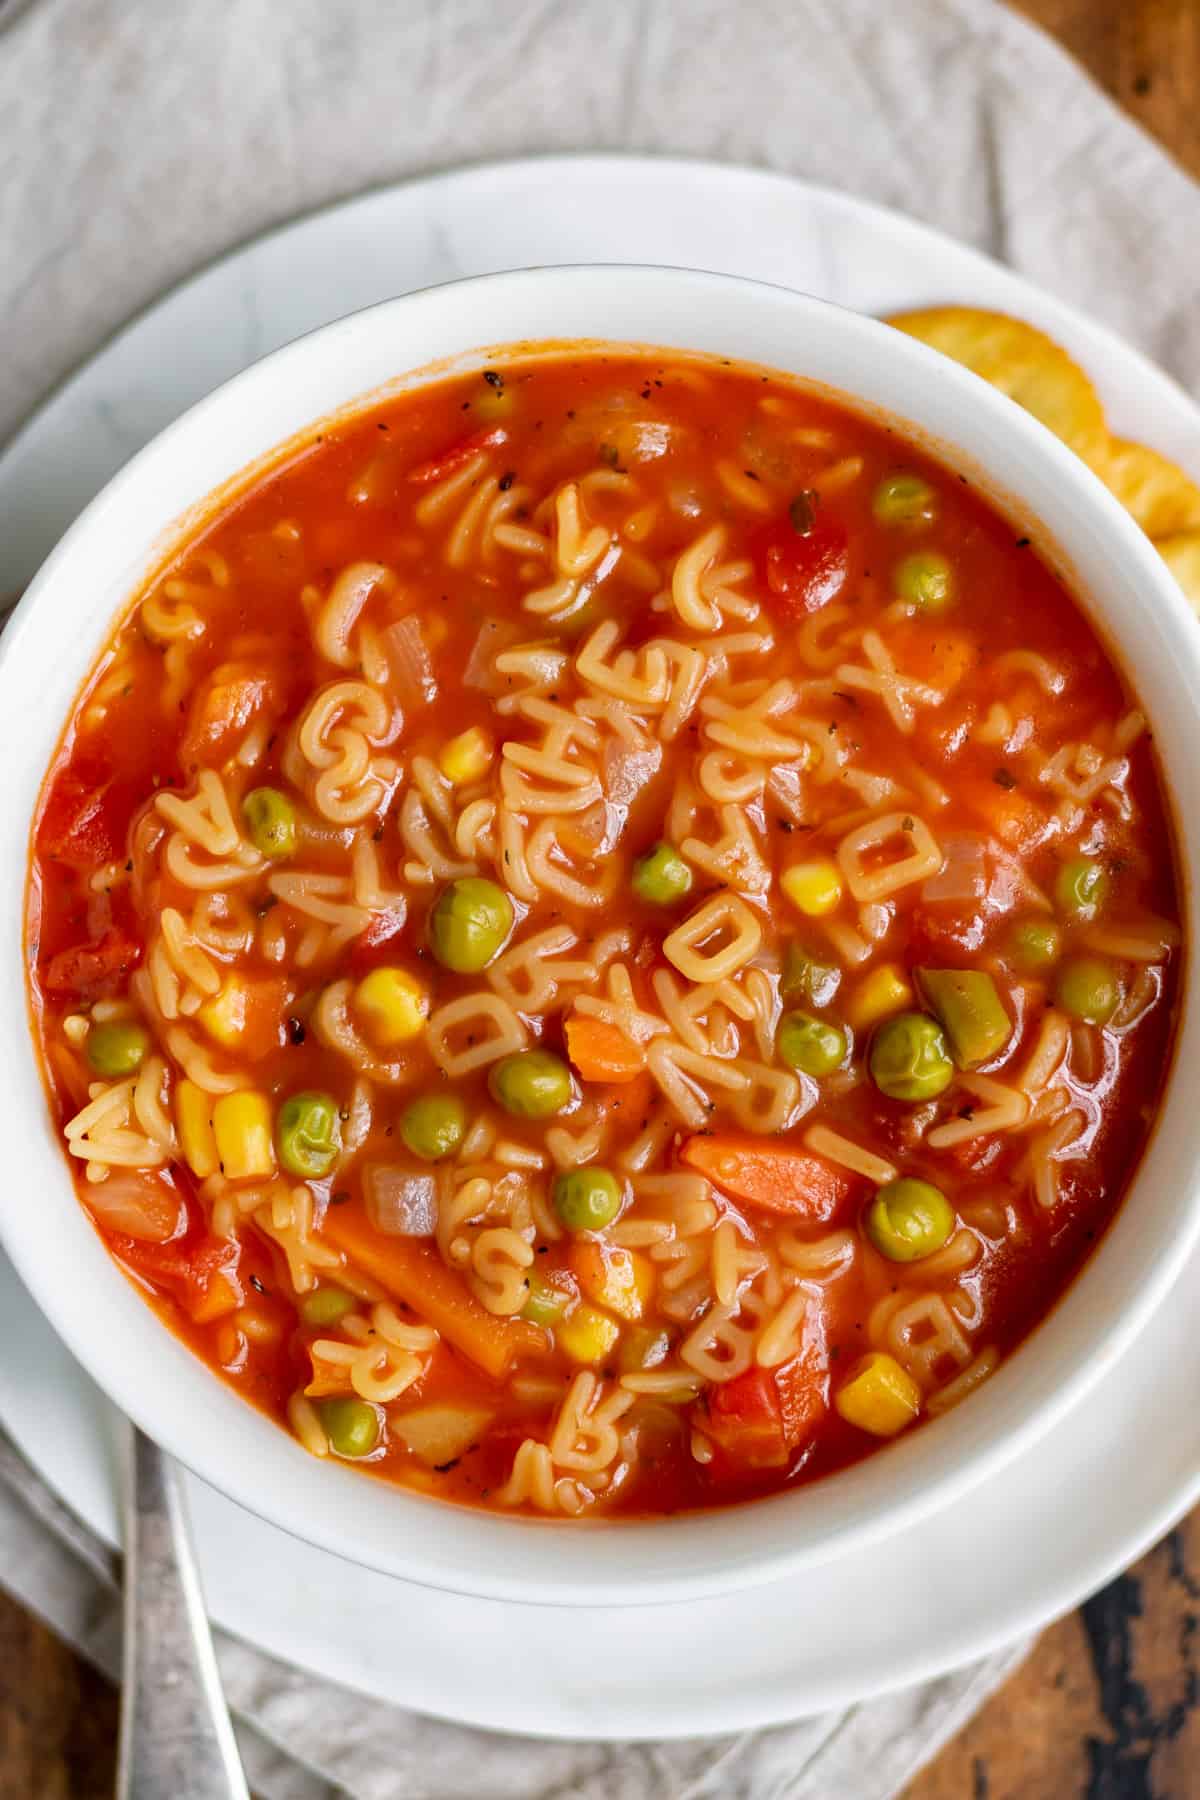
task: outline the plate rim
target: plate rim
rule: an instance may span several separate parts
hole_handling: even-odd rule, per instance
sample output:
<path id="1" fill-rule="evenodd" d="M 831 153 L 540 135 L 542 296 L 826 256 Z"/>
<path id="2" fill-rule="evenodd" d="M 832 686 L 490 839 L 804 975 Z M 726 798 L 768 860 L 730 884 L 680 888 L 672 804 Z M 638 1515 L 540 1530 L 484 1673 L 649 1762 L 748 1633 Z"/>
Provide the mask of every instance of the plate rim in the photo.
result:
<path id="1" fill-rule="evenodd" d="M 690 157 L 582 151 L 475 161 L 379 184 L 355 195 L 321 205 L 241 242 L 176 282 L 110 334 L 56 383 L 17 427 L 0 452 L 0 478 L 20 455 L 44 414 L 113 349 L 188 290 L 264 246 L 302 230 L 319 229 L 325 220 L 422 190 L 436 195 L 448 187 L 550 174 L 558 167 L 586 168 L 599 177 L 635 178 L 639 168 L 652 167 L 657 174 L 739 181 L 755 186 L 766 182 L 799 205 L 841 209 L 865 218 L 879 230 L 913 239 L 913 234 L 1004 277 L 1036 299 L 1042 316 L 1059 313 L 1106 354 L 1126 362 L 1161 391 L 1167 387 L 1200 429 L 1200 410 L 1179 383 L 1105 325 L 1087 317 L 1057 295 L 1030 282 L 971 245 L 961 244 L 936 228 L 872 201 L 780 172 Z M 1098 1550 L 1088 1561 L 1085 1573 L 1059 1583 L 1048 1608 L 1037 1606 L 1037 1618 L 989 1632 L 978 1632 L 967 1651 L 909 1659 L 897 1680 L 871 1686 L 870 1694 L 889 1692 L 957 1666 L 964 1653 L 969 1661 L 1060 1615 L 1162 1535 L 1200 1496 L 1199 1468 L 1193 1480 L 1120 1546 L 1117 1559 Z M 653 1731 L 659 1736 L 685 1736 L 694 1730 L 694 1721 L 654 1724 Z M 782 1715 L 752 1713 L 721 1729 L 777 1722 Z M 486 1718 L 476 1710 L 469 1721 L 512 1731 L 521 1728 Z M 822 1698 L 820 1707 L 866 1697 L 867 1690 L 855 1689 L 841 1701 Z M 544 1735 L 573 1736 L 573 1731 L 549 1729 Z M 985 1479 L 1003 1481 L 1002 1470 Z M 1175 1288 L 1162 1304 L 1172 1304 Z"/>

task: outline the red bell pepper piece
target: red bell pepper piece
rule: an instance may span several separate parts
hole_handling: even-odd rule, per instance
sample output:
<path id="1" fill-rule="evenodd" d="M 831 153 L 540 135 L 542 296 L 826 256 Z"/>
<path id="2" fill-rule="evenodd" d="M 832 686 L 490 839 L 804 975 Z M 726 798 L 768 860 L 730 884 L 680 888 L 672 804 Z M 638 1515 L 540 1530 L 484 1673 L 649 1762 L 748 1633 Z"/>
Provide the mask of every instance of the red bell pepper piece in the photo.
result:
<path id="1" fill-rule="evenodd" d="M 459 440 L 431 459 L 408 472 L 408 482 L 421 486 L 430 485 L 442 479 L 464 464 L 481 450 L 499 446 L 507 441 L 508 433 L 502 426 L 473 433 Z"/>

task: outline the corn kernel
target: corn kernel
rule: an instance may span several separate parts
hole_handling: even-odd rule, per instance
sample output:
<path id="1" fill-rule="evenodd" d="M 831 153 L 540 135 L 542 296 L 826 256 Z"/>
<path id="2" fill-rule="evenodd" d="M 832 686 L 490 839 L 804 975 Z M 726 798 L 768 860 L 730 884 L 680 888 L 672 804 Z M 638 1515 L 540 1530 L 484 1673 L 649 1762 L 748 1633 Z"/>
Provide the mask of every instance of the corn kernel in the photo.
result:
<path id="1" fill-rule="evenodd" d="M 835 1396 L 835 1406 L 840 1415 L 851 1424 L 880 1437 L 894 1436 L 917 1418 L 921 1404 L 921 1392 L 917 1384 L 896 1360 L 884 1353 L 874 1352 L 864 1356 L 855 1363 Z"/>
<path id="2" fill-rule="evenodd" d="M 914 998 L 913 989 L 902 971 L 896 964 L 884 964 L 870 972 L 847 998 L 845 1011 L 848 1021 L 857 1032 L 866 1030 L 885 1018 L 912 1005 Z"/>
<path id="3" fill-rule="evenodd" d="M 823 916 L 833 911 L 841 901 L 843 893 L 842 877 L 835 863 L 831 859 L 823 858 L 795 864 L 782 872 L 779 886 L 801 913 L 815 917 Z"/>
<path id="4" fill-rule="evenodd" d="M 184 1158 L 192 1172 L 198 1179 L 204 1180 L 218 1171 L 219 1160 L 211 1122 L 212 1097 L 188 1079 L 182 1079 L 177 1085 L 175 1093 L 175 1109 L 177 1129 Z"/>
<path id="5" fill-rule="evenodd" d="M 653 1266 L 646 1257 L 622 1248 L 605 1246 L 582 1239 L 573 1248 L 571 1264 L 583 1290 L 592 1300 L 629 1322 L 636 1322 L 642 1319 L 654 1288 L 655 1274 Z"/>
<path id="6" fill-rule="evenodd" d="M 620 1335 L 620 1328 L 615 1319 L 590 1304 L 582 1303 L 556 1329 L 556 1341 L 569 1357 L 578 1363 L 591 1364 L 600 1361 L 615 1347 Z"/>
<path id="7" fill-rule="evenodd" d="M 374 1042 L 381 1047 L 390 1047 L 415 1038 L 420 1034 L 430 1009 L 429 995 L 423 985 L 406 971 L 392 967 L 381 967 L 372 971 L 360 981 L 354 993 L 354 1007 L 364 1027 Z"/>
<path id="8" fill-rule="evenodd" d="M 196 1018 L 217 1042 L 228 1048 L 237 1048 L 245 1024 L 247 995 L 245 983 L 235 975 L 225 982 L 216 996 L 199 1007 Z"/>
<path id="9" fill-rule="evenodd" d="M 275 1172 L 271 1111 L 266 1095 L 252 1090 L 244 1090 L 219 1097 L 212 1108 L 212 1130 L 222 1171 L 229 1180 L 260 1178 Z"/>
<path id="10" fill-rule="evenodd" d="M 472 727 L 449 741 L 441 750 L 437 761 L 442 772 L 456 786 L 466 785 L 481 779 L 491 765 L 494 755 L 494 746 L 490 735 L 479 727 Z"/>
<path id="11" fill-rule="evenodd" d="M 485 391 L 472 398 L 472 415 L 474 419 L 489 422 L 501 421 L 509 418 L 513 410 L 514 399 L 511 391 L 503 386 L 499 387 L 488 386 Z"/>

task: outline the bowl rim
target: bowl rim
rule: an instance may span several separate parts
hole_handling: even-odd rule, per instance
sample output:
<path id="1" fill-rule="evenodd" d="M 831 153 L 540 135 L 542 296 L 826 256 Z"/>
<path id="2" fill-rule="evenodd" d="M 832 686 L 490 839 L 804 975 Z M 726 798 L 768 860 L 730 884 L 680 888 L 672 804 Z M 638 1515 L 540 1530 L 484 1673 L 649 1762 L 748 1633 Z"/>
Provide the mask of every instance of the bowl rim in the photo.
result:
<path id="1" fill-rule="evenodd" d="M 79 1207 L 50 1121 L 24 1001 L 6 1009 L 0 1054 L 10 1073 L 9 1096 L 24 1086 L 32 1066 L 58 1180 L 109 1281 L 77 1230 L 67 1229 L 96 1283 L 94 1314 L 72 1309 L 55 1263 L 53 1234 L 0 1206 L 0 1236 L 22 1279 L 62 1339 L 121 1409 L 188 1467 L 239 1503 L 303 1540 L 407 1580 L 483 1597 L 543 1604 L 648 1604 L 703 1596 L 765 1580 L 888 1534 L 958 1497 L 1053 1426 L 1127 1347 L 1178 1273 L 1200 1228 L 1200 1119 L 1186 1133 L 1187 1194 L 1178 1203 L 1180 1229 L 1142 1256 L 1143 1284 L 1126 1297 L 1106 1334 L 1077 1328 L 1071 1366 L 1056 1390 L 1021 1406 L 1031 1369 L 1028 1353 L 1093 1278 L 1162 1138 L 1157 1121 L 1115 1220 L 1066 1295 L 967 1407 L 829 1479 L 751 1503 L 666 1520 L 576 1523 L 503 1517 L 425 1499 L 349 1470 L 324 1468 L 211 1372 L 134 1293 Z M 655 329 L 634 336 L 645 348 L 678 347 L 698 334 L 685 301 L 722 317 L 730 307 L 752 334 L 755 309 L 799 333 L 804 323 L 910 378 L 912 397 L 926 388 L 988 428 L 1029 471 L 1028 481 L 1000 491 L 974 453 L 869 396 L 816 379 L 860 414 L 882 413 L 944 460 L 971 467 L 1006 515 L 1037 510 L 1014 496 L 1038 474 L 1059 485 L 1073 529 L 1093 532 L 1130 587 L 1150 592 L 1182 684 L 1200 692 L 1200 638 L 1181 594 L 1146 539 L 1095 475 L 1030 416 L 970 373 L 874 319 L 791 289 L 741 277 L 650 265 L 587 264 L 511 271 L 424 288 L 332 321 L 261 359 L 192 406 L 127 463 L 75 521 L 33 579 L 0 642 L 0 747 L 11 743 L 25 668 L 53 657 L 52 599 L 103 550 L 114 521 L 158 471 L 225 424 L 239 443 L 255 399 L 304 384 L 307 366 L 334 362 L 363 332 L 377 361 L 392 332 L 438 309 L 477 318 L 545 311 L 550 295 L 598 312 L 618 295 L 633 313 L 667 313 L 688 323 L 672 338 Z M 1178 1115 L 1183 1050 L 1196 1062 L 1196 996 L 1189 953 L 1183 970 L 1174 1063 L 1157 1119 Z M 111 542 L 106 558 L 121 602 L 87 608 L 88 628 L 104 643 L 136 584 Z M 29 784 L 18 782 L 0 800 L 0 842 L 29 839 Z M 1189 948 L 1196 940 L 1196 867 L 1184 833 L 1177 829 L 1181 891 Z M 501 339 L 474 331 L 452 356 L 469 366 L 488 348 L 547 340 L 547 333 L 506 331 Z M 385 378 L 305 417 L 304 425 L 367 408 L 391 383 Z M 1094 615 L 1091 591 L 1076 595 L 1125 672 L 1131 660 L 1122 633 Z M 48 1168 L 27 1111 L 10 1115 L 23 1156 Z M 136 1341 L 163 1369 L 148 1400 L 130 1347 Z M 135 560 L 152 565 L 156 546 L 182 535 L 176 509 Z M 66 659 L 82 682 L 96 659 L 91 640 Z M 1172 762 L 1162 770 L 1176 824 L 1182 815 Z M 238 452 L 228 471 L 235 486 L 259 457 Z M 770 366 L 773 359 L 726 344 L 734 362 Z M 404 355 L 400 377 L 438 367 L 440 356 L 412 363 Z M 171 1400 L 177 1387 L 195 1404 L 187 1419 Z M 96 1315 L 116 1326 L 116 1337 L 95 1339 Z M 11 894 L 0 927 L 11 950 Z M 262 1457 L 272 1466 L 266 1495 L 259 1477 Z M 191 511 L 222 484 L 200 486 Z M 1 976 L 13 990 L 11 954 Z M 414 1544 L 395 1545 L 407 1524 Z M 24 875 L 16 911 L 24 912 Z"/>

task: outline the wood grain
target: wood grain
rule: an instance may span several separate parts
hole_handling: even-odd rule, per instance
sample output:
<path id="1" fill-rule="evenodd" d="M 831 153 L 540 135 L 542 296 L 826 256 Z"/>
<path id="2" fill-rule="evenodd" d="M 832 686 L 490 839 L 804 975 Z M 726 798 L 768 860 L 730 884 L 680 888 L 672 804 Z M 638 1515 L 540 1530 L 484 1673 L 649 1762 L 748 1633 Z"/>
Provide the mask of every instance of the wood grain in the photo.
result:
<path id="1" fill-rule="evenodd" d="M 1077 1612 L 1045 1631 L 1027 1663 L 908 1789 L 905 1800 L 1139 1800 L 1200 1800 L 1200 1510 L 1150 1554 Z M 1087 68 L 1092 77 L 1192 174 L 1200 178 L 1200 0 L 1010 0 L 1015 9 L 1050 33 Z M 1064 1529 L 1068 1529 L 1072 1496 L 1064 1495 Z"/>
<path id="2" fill-rule="evenodd" d="M 906 1800 L 1192 1800 L 1200 1800 L 1200 1518 L 1200 1513 L 1084 1607 L 1046 1631 L 1025 1666 L 907 1791 Z M 58 1642 L 48 1630 L 0 1593 L 0 1800 L 107 1800 L 113 1789 L 117 1711 L 113 1688 Z M 1200 178 L 1200 0 L 1013 0 L 1015 8 L 1056 36 L 1106 90 L 1192 173 Z M 1063 1495 L 1064 1529 L 1086 1496 Z"/>
<path id="3" fill-rule="evenodd" d="M 1200 1796 L 1200 1512 L 1078 1611 L 1046 1630 L 1026 1664 L 909 1788 L 904 1800 L 1187 1800 Z M 1064 1494 L 1064 1530 L 1068 1530 L 1072 1497 Z"/>
<path id="4" fill-rule="evenodd" d="M 1174 156 L 1192 174 L 1200 178 L 1200 3 L 1196 0 L 1011 0 L 1014 9 L 1044 28 L 1083 64 L 1096 81 Z"/>
<path id="5" fill-rule="evenodd" d="M 110 1800 L 114 1787 L 118 1700 L 112 1686 L 69 1650 L 44 1626 L 0 1593 L 0 1800 Z"/>

